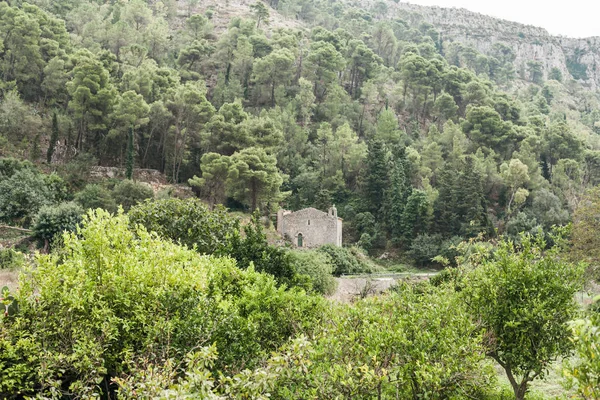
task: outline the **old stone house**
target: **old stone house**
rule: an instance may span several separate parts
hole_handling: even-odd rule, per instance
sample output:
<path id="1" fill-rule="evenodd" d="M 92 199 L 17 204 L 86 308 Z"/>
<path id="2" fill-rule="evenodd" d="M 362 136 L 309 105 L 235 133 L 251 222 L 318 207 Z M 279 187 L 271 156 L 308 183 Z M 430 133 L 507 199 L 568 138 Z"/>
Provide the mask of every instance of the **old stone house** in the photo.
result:
<path id="1" fill-rule="evenodd" d="M 342 246 L 342 219 L 337 216 L 337 210 L 334 205 L 326 212 L 313 208 L 307 208 L 294 212 L 286 210 L 279 210 L 277 216 L 277 230 L 281 235 L 290 240 L 296 247 L 311 248 L 318 247 L 325 244 L 333 244 L 338 246 Z"/>

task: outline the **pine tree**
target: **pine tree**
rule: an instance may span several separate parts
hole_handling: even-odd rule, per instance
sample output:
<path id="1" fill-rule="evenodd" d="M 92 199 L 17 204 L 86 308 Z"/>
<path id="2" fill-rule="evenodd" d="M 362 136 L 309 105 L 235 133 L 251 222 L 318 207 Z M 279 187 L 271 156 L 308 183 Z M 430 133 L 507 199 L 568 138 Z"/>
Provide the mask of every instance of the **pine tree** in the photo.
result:
<path id="1" fill-rule="evenodd" d="M 126 167 L 126 178 L 130 180 L 134 179 L 133 178 L 134 160 L 134 142 L 133 127 L 130 127 L 128 134 L 127 156 Z"/>
<path id="2" fill-rule="evenodd" d="M 47 152 L 47 163 L 50 164 L 52 160 L 52 157 L 54 153 L 56 144 L 58 140 L 59 135 L 59 131 L 57 119 L 57 114 L 55 113 L 53 114 L 52 123 L 52 128 L 50 141 L 49 146 Z"/>

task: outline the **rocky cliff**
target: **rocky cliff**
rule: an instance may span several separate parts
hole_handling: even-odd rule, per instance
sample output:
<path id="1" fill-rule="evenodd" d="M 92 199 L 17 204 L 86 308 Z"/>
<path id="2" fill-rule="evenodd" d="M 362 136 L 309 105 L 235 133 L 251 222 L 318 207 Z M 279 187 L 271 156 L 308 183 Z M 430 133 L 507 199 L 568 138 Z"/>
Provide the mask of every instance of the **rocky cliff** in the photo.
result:
<path id="1" fill-rule="evenodd" d="M 545 29 L 490 17 L 463 9 L 419 6 L 407 3 L 388 2 L 389 11 L 386 17 L 391 18 L 397 17 L 413 21 L 420 19 L 433 25 L 439 30 L 445 43 L 456 41 L 470 46 L 487 55 L 494 43 L 501 42 L 511 47 L 516 54 L 515 67 L 517 71 L 525 67 L 528 61 L 534 60 L 542 63 L 545 77 L 552 68 L 557 68 L 562 72 L 564 77 L 571 77 L 594 89 L 600 88 L 600 37 L 577 39 L 550 35 Z"/>

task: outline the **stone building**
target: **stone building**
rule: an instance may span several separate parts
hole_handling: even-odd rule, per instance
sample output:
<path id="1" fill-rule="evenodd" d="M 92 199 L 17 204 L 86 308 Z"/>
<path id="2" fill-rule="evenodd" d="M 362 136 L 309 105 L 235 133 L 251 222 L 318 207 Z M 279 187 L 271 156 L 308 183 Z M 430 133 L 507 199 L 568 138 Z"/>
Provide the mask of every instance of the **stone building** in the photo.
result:
<path id="1" fill-rule="evenodd" d="M 337 216 L 337 210 L 334 205 L 326 212 L 321 211 L 314 208 L 308 208 L 293 212 L 286 210 L 279 210 L 277 216 L 277 230 L 281 235 L 290 240 L 297 247 L 313 248 L 326 244 L 333 244 L 338 246 L 342 246 L 342 219 Z"/>

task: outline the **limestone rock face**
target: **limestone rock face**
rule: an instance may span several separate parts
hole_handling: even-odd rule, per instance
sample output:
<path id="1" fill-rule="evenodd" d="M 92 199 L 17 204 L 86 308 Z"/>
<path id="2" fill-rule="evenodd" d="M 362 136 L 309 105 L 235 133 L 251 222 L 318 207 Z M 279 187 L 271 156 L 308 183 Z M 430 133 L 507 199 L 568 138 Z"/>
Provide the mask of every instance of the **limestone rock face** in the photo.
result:
<path id="1" fill-rule="evenodd" d="M 578 39 L 550 35 L 545 29 L 490 17 L 463 9 L 420 6 L 402 2 L 388 2 L 389 8 L 387 18 L 399 17 L 411 22 L 423 21 L 434 25 L 442 36 L 443 43 L 458 42 L 472 47 L 484 54 L 488 54 L 494 44 L 500 42 L 512 48 L 516 55 L 515 64 L 516 72 L 526 67 L 528 61 L 540 61 L 546 78 L 552 68 L 558 68 L 565 78 L 572 78 L 593 89 L 600 87 L 600 37 Z"/>

